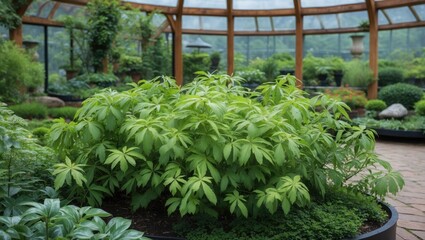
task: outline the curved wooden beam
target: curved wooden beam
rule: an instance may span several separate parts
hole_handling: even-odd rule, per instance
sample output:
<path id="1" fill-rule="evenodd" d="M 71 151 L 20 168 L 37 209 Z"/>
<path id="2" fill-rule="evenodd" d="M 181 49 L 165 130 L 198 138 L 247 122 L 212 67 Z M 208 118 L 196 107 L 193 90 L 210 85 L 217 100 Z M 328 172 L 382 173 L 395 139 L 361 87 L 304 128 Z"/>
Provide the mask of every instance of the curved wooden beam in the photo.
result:
<path id="1" fill-rule="evenodd" d="M 50 19 L 52 19 L 54 16 L 56 12 L 60 6 L 60 3 L 56 2 L 49 14 L 47 18 Z"/>

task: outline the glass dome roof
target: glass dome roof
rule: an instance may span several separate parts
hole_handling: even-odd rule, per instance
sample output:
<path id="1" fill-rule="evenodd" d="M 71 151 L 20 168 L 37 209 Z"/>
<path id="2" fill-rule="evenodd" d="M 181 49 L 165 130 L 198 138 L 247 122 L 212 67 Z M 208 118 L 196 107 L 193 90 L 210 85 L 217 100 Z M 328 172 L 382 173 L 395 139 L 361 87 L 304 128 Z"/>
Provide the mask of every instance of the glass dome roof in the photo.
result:
<path id="1" fill-rule="evenodd" d="M 228 16 L 234 16 L 234 35 L 279 35 L 294 34 L 296 29 L 296 16 L 303 16 L 303 25 L 304 34 L 314 34 L 330 32 L 339 33 L 361 31 L 357 28 L 361 23 L 369 21 L 368 10 L 368 2 L 373 2 L 376 9 L 379 29 L 394 29 L 410 27 L 425 26 L 425 0 L 294 0 L 290 1 L 274 0 L 217 0 L 213 1 L 195 0 L 124 0 L 124 4 L 128 3 L 142 11 L 151 11 L 156 10 L 165 16 L 156 25 L 160 26 L 163 22 L 172 20 L 178 15 L 182 14 L 182 29 L 183 33 L 227 35 L 228 31 Z M 88 0 L 34 0 L 27 10 L 23 19 L 25 23 L 48 23 L 52 25 L 60 25 L 61 16 L 68 15 L 74 15 L 83 9 Z M 163 29 L 166 32 L 172 32 L 171 25 Z M 232 5 L 232 9 L 226 8 Z M 300 6 L 298 10 L 296 5 Z"/>

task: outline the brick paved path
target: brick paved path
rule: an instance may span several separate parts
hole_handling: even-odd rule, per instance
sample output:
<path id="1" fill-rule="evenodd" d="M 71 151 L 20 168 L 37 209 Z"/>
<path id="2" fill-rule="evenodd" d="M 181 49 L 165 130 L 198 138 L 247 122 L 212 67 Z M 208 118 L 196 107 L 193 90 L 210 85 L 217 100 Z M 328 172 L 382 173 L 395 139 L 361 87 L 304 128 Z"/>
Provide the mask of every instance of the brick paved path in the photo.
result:
<path id="1" fill-rule="evenodd" d="M 408 142 L 410 143 L 378 140 L 376 147 L 376 152 L 380 155 L 382 159 L 389 161 L 392 164 L 393 168 L 401 172 L 404 177 L 405 185 L 402 191 L 395 196 L 391 196 L 386 199 L 386 201 L 395 207 L 399 213 L 399 216 L 397 232 L 397 240 L 415 240 L 420 239 L 425 240 L 425 142 Z"/>

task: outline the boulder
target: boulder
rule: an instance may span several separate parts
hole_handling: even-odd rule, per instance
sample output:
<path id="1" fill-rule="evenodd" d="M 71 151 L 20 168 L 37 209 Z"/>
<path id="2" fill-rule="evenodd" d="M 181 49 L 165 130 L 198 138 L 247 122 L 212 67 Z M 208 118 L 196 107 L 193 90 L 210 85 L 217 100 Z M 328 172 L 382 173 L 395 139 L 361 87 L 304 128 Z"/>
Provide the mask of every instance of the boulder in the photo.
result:
<path id="1" fill-rule="evenodd" d="M 408 110 L 401 104 L 398 103 L 390 105 L 390 106 L 379 113 L 379 118 L 381 119 L 398 118 L 402 118 L 408 115 Z"/>
<path id="2" fill-rule="evenodd" d="M 31 100 L 34 102 L 37 102 L 44 105 L 49 108 L 60 107 L 66 106 L 64 101 L 60 99 L 55 97 L 45 96 L 38 96 L 40 97 L 35 97 Z"/>

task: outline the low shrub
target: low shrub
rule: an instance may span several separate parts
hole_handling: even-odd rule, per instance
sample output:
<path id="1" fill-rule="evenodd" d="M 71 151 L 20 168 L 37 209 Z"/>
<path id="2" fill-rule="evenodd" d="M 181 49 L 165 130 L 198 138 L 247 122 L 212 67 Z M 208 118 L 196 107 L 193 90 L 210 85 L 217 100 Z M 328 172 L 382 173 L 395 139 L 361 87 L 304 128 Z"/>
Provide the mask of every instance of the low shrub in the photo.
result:
<path id="1" fill-rule="evenodd" d="M 48 109 L 48 115 L 53 118 L 58 118 L 73 119 L 76 113 L 79 108 L 75 107 L 71 107 L 67 106 L 68 107 L 52 108 Z"/>
<path id="2" fill-rule="evenodd" d="M 47 118 L 47 114 L 48 112 L 47 107 L 41 104 L 37 103 L 23 103 L 21 104 L 13 105 L 9 107 L 16 115 L 26 119 L 34 119 L 32 118 L 42 119 Z"/>
<path id="3" fill-rule="evenodd" d="M 423 131 L 425 128 L 425 116 L 420 116 L 415 115 L 411 116 L 408 116 L 401 120 L 393 119 L 380 119 L 382 120 L 374 119 L 369 117 L 363 118 L 357 118 L 353 120 L 356 124 L 361 125 L 367 126 L 369 128 L 389 129 L 392 130 L 402 130 Z"/>
<path id="4" fill-rule="evenodd" d="M 174 225 L 174 231 L 178 233 L 183 237 L 189 240 L 205 239 L 206 235 L 210 240 L 222 240 L 245 239 L 249 240 L 268 239 L 282 240 L 305 239 L 347 239 L 358 234 L 363 223 L 369 221 L 378 223 L 382 223 L 386 220 L 387 215 L 374 200 L 363 196 L 355 195 L 350 196 L 339 193 L 339 195 L 330 197 L 324 200 L 315 199 L 312 204 L 305 208 L 297 208 L 286 216 L 282 214 L 276 214 L 272 216 L 263 215 L 256 219 L 213 219 L 207 216 L 201 216 L 191 217 Z"/>
<path id="5" fill-rule="evenodd" d="M 389 106 L 395 103 L 399 103 L 408 109 L 413 109 L 415 103 L 422 99 L 423 93 L 422 89 L 414 85 L 403 83 L 398 83 L 384 87 L 379 91 L 378 96 L 379 99 L 382 100 Z"/>
<path id="6" fill-rule="evenodd" d="M 365 106 L 365 109 L 371 111 L 381 111 L 388 107 L 387 106 L 385 102 L 381 100 L 377 99 L 373 99 L 368 101 Z"/>
<path id="7" fill-rule="evenodd" d="M 105 87 L 107 87 L 115 84 L 119 79 L 118 77 L 113 74 L 99 73 L 88 73 L 76 77 L 76 78 L 73 79 L 76 81 L 80 81 L 85 82 L 89 84 L 94 84 L 98 86 Z"/>
<path id="8" fill-rule="evenodd" d="M 418 101 L 415 105 L 415 110 L 416 114 L 420 115 L 421 116 L 425 116 L 425 100 L 420 100 L 422 101 Z"/>
<path id="9" fill-rule="evenodd" d="M 351 109 L 362 108 L 367 104 L 367 100 L 365 92 L 361 90 L 358 90 L 347 87 L 339 87 L 341 88 L 333 89 L 327 89 L 325 90 L 325 94 L 331 97 L 343 102 L 347 104 Z"/>
<path id="10" fill-rule="evenodd" d="M 379 69 L 378 77 L 379 81 L 379 85 L 383 87 L 384 86 L 390 85 L 402 82 L 404 82 L 404 77 L 403 70 L 399 68 L 395 67 L 386 67 L 380 70 Z"/>

